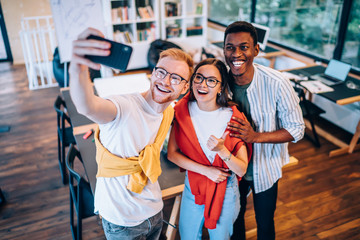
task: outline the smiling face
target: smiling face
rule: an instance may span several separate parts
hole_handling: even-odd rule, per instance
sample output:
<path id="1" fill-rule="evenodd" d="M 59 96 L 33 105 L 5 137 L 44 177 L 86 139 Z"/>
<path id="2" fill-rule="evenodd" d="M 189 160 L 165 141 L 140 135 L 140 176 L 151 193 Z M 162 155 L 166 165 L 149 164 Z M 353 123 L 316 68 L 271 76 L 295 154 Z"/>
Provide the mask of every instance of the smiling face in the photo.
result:
<path id="1" fill-rule="evenodd" d="M 183 94 L 187 91 L 189 84 L 185 81 L 181 81 L 181 83 L 177 85 L 172 85 L 170 81 L 170 74 L 166 75 L 164 79 L 157 78 L 153 72 L 151 78 L 150 91 L 151 89 L 152 99 L 157 103 L 162 104 L 170 102 L 175 100 L 181 95 L 179 94 Z M 156 66 L 164 69 L 170 73 L 174 73 L 188 80 L 190 75 L 189 68 L 186 62 L 173 59 L 173 58 L 169 56 L 163 58 L 159 60 Z"/>
<path id="2" fill-rule="evenodd" d="M 205 78 L 200 84 L 193 81 L 192 84 L 192 90 L 196 100 L 200 109 L 205 110 L 213 110 L 219 107 L 217 103 L 216 104 L 216 100 L 218 93 L 221 93 L 221 82 L 222 80 L 221 75 L 218 69 L 213 65 L 204 65 L 200 67 L 199 67 L 196 73 L 197 74 L 206 78 L 210 78 L 215 80 L 215 79 L 219 81 L 214 88 L 208 87 Z M 194 80 L 196 77 L 196 75 L 195 76 Z"/>
<path id="3" fill-rule="evenodd" d="M 226 62 L 230 68 L 233 75 L 237 84 L 242 85 L 247 84 L 251 82 L 254 74 L 253 59 L 258 55 L 259 51 L 259 46 L 257 43 L 254 47 L 254 41 L 249 32 L 237 32 L 235 33 L 230 33 L 226 36 L 224 48 L 224 53 Z"/>

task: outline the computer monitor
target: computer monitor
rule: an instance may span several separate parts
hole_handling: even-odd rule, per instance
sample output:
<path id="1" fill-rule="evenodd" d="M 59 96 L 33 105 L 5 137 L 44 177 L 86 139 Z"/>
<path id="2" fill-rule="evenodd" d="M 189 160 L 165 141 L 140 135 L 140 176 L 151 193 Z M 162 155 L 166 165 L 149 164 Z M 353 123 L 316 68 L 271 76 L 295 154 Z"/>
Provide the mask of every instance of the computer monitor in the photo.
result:
<path id="1" fill-rule="evenodd" d="M 263 52 L 265 50 L 268 39 L 270 32 L 270 28 L 265 26 L 254 23 L 251 24 L 255 27 L 255 28 L 257 32 L 258 39 L 258 43 L 260 47 L 260 48 Z"/>

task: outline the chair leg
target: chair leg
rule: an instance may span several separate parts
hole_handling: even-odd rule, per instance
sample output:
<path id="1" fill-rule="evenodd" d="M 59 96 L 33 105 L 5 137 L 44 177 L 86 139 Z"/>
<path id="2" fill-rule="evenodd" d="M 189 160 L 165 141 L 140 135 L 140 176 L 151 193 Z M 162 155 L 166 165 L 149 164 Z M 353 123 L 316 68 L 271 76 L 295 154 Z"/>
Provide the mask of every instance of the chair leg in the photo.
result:
<path id="1" fill-rule="evenodd" d="M 312 120 L 311 119 L 312 131 L 314 138 L 314 143 L 316 147 L 320 147 L 321 145 L 316 131 L 315 126 Z"/>
<path id="2" fill-rule="evenodd" d="M 0 190 L 0 208 L 4 203 L 5 205 L 6 200 L 2 192 L 1 187 Z"/>
<path id="3" fill-rule="evenodd" d="M 312 130 L 313 137 L 310 137 L 310 136 L 306 134 L 306 135 L 311 142 L 317 147 L 320 147 L 321 146 L 318 135 L 315 128 L 315 125 L 311 116 L 308 116 L 307 118 L 310 123 L 311 127 L 311 132 Z"/>
<path id="4" fill-rule="evenodd" d="M 82 213 L 80 207 L 80 206 L 78 206 L 79 210 L 78 208 L 77 224 L 77 238 L 78 240 L 82 240 L 82 219 L 81 215 L 82 217 Z"/>
<path id="5" fill-rule="evenodd" d="M 70 227 L 73 239 L 75 240 L 77 237 L 76 226 L 74 226 L 74 203 L 72 197 L 71 190 L 70 192 Z"/>
<path id="6" fill-rule="evenodd" d="M 61 156 L 60 169 L 61 173 L 62 181 L 65 186 L 68 182 L 67 174 L 66 170 L 65 157 L 65 147 L 62 143 L 61 145 L 61 150 L 62 148 L 61 153 L 62 151 Z"/>

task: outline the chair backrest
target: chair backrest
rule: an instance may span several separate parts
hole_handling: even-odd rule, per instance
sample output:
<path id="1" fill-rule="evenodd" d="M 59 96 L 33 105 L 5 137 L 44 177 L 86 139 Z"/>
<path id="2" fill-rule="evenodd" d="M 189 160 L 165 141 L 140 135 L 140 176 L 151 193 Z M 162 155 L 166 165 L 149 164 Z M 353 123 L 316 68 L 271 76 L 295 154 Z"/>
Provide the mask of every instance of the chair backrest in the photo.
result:
<path id="1" fill-rule="evenodd" d="M 298 95 L 300 102 L 299 104 L 302 110 L 303 114 L 304 117 L 308 115 L 309 111 L 306 96 L 305 98 L 305 93 L 303 89 L 303 88 L 298 87 L 294 86 L 294 89 L 295 91 Z"/>
<path id="2" fill-rule="evenodd" d="M 54 106 L 54 108 L 57 113 L 57 124 L 58 128 L 65 129 L 65 121 L 67 121 L 72 128 L 72 126 L 71 121 L 69 117 L 65 112 L 64 110 L 66 109 L 66 105 L 64 101 L 61 97 L 62 96 L 58 96 L 55 101 Z"/>
<path id="3" fill-rule="evenodd" d="M 303 116 L 305 117 L 314 116 L 318 116 L 323 113 L 325 113 L 325 111 L 310 101 L 306 99 L 305 93 L 303 88 L 297 87 L 295 85 L 294 89 L 296 93 L 297 93 L 300 100 L 300 106 L 303 112 Z"/>
<path id="4" fill-rule="evenodd" d="M 68 153 L 66 159 L 66 165 L 69 172 L 69 187 L 71 196 L 74 202 L 75 207 L 78 214 L 78 217 L 82 218 L 86 218 L 94 215 L 94 198 L 89 182 L 80 174 L 74 169 L 74 164 L 76 159 L 81 162 L 81 166 L 83 166 L 83 162 L 80 153 L 72 143 L 69 148 Z"/>

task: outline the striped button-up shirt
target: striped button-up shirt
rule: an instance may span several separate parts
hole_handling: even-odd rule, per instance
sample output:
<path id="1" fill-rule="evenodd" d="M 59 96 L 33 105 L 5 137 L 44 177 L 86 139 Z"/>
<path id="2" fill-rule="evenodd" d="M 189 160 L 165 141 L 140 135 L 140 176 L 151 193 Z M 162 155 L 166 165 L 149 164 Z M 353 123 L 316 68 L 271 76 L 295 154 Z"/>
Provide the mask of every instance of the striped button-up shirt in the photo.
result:
<path id="1" fill-rule="evenodd" d="M 260 65 L 254 63 L 254 77 L 247 91 L 248 100 L 250 105 L 250 111 L 252 119 L 256 128 L 255 132 L 272 132 L 281 129 L 287 130 L 292 136 L 296 142 L 303 138 L 305 126 L 301 109 L 299 105 L 299 99 L 289 81 L 279 72 L 270 68 Z M 275 182 L 282 177 L 282 167 L 289 162 L 288 143 L 253 143 L 253 177 L 255 193 L 264 191 L 272 187 Z"/>

